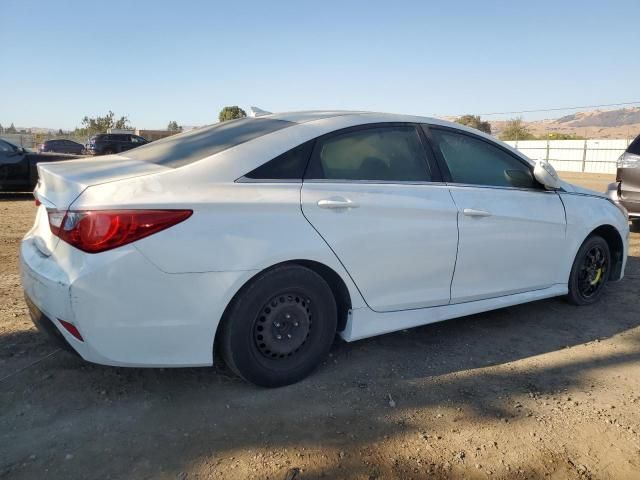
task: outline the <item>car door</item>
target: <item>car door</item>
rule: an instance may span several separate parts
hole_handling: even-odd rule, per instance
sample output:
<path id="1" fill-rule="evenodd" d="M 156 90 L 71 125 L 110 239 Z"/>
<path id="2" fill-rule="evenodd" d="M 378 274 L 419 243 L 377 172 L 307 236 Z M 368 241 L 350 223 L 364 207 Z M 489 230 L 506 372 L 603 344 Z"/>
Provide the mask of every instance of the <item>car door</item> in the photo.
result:
<path id="1" fill-rule="evenodd" d="M 316 141 L 302 186 L 301 201 L 303 214 L 335 253 L 351 276 L 368 305 L 375 311 L 390 311 L 448 304 L 457 247 L 457 210 L 446 186 L 441 181 L 434 162 L 429 160 L 419 126 L 411 124 L 377 124 L 346 129 L 321 137 Z"/>
<path id="2" fill-rule="evenodd" d="M 64 153 L 71 153 L 69 154 L 75 153 L 75 149 L 73 143 L 73 142 L 66 140 L 62 140 L 60 141 L 61 145 L 61 149 L 60 151 Z"/>
<path id="3" fill-rule="evenodd" d="M 29 174 L 29 166 L 26 153 L 21 149 L 7 142 L 0 140 L 0 188 L 14 189 L 19 187 L 23 187 L 28 184 Z"/>
<path id="4" fill-rule="evenodd" d="M 564 263 L 566 222 L 563 204 L 556 192 L 546 190 L 534 180 L 531 164 L 495 142 L 457 129 L 427 127 L 426 131 L 433 145 L 436 156 L 459 212 L 459 240 L 457 260 L 451 290 L 451 303 L 457 303 L 501 296 L 550 287 L 554 284 L 567 281 L 560 268 Z"/>

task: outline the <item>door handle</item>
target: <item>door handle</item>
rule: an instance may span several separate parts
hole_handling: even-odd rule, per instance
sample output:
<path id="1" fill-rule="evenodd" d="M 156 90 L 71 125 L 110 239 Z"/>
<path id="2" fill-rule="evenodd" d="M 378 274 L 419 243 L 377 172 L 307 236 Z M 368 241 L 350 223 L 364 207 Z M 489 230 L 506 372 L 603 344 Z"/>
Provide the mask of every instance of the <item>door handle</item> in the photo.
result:
<path id="1" fill-rule="evenodd" d="M 317 202 L 318 207 L 326 209 L 335 209 L 352 208 L 356 208 L 360 206 L 358 204 L 348 199 L 342 198 L 334 198 L 330 199 L 322 199 Z"/>
<path id="2" fill-rule="evenodd" d="M 466 216 L 475 217 L 487 217 L 493 215 L 489 212 L 484 210 L 473 209 L 469 208 L 465 208 L 462 213 Z"/>

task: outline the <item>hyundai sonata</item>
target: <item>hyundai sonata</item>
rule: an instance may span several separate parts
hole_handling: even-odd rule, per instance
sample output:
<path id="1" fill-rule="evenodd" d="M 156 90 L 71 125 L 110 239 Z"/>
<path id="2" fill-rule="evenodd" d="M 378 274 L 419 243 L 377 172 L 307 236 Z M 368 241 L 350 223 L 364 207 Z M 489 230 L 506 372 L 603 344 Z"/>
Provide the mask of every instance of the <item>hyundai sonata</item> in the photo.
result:
<path id="1" fill-rule="evenodd" d="M 85 360 L 108 365 L 170 367 L 211 365 L 217 352 L 239 376 L 261 386 L 281 386 L 304 378 L 324 359 L 337 333 L 347 341 L 536 300 L 565 295 L 576 305 L 590 304 L 600 297 L 607 282 L 622 279 L 627 256 L 629 225 L 623 210 L 605 197 L 563 182 L 547 162 L 534 163 L 519 152 L 479 131 L 432 118 L 361 112 L 298 112 L 264 115 L 207 126 L 104 158 L 40 164 L 36 200 L 39 205 L 35 223 L 21 244 L 22 282 L 34 323 L 58 337 Z"/>

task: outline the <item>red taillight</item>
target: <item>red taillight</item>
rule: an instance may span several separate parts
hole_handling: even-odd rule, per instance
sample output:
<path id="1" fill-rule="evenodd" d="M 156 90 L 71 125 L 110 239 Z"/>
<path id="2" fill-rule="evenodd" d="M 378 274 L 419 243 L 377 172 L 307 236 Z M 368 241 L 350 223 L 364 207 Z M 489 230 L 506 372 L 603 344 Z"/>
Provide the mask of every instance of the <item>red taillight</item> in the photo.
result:
<path id="1" fill-rule="evenodd" d="M 56 210 L 48 211 L 50 226 L 52 233 L 73 246 L 88 253 L 97 253 L 116 248 L 143 238 L 170 227 L 185 220 L 193 214 L 192 210 L 106 210 L 72 211 L 64 212 Z"/>
<path id="2" fill-rule="evenodd" d="M 69 322 L 59 319 L 58 320 L 63 327 L 73 336 L 80 341 L 84 342 L 83 338 L 80 333 L 76 326 Z"/>

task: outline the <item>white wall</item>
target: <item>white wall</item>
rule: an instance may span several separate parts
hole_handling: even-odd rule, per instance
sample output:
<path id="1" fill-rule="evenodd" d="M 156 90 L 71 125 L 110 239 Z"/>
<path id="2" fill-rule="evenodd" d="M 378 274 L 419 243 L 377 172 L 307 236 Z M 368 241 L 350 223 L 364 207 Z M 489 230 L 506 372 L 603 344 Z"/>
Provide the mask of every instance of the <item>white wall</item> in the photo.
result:
<path id="1" fill-rule="evenodd" d="M 504 142 L 515 148 L 533 160 L 546 159 L 559 171 L 616 174 L 616 160 L 628 146 L 629 141 L 625 139 L 595 139 L 593 140 L 532 140 L 510 141 Z"/>

